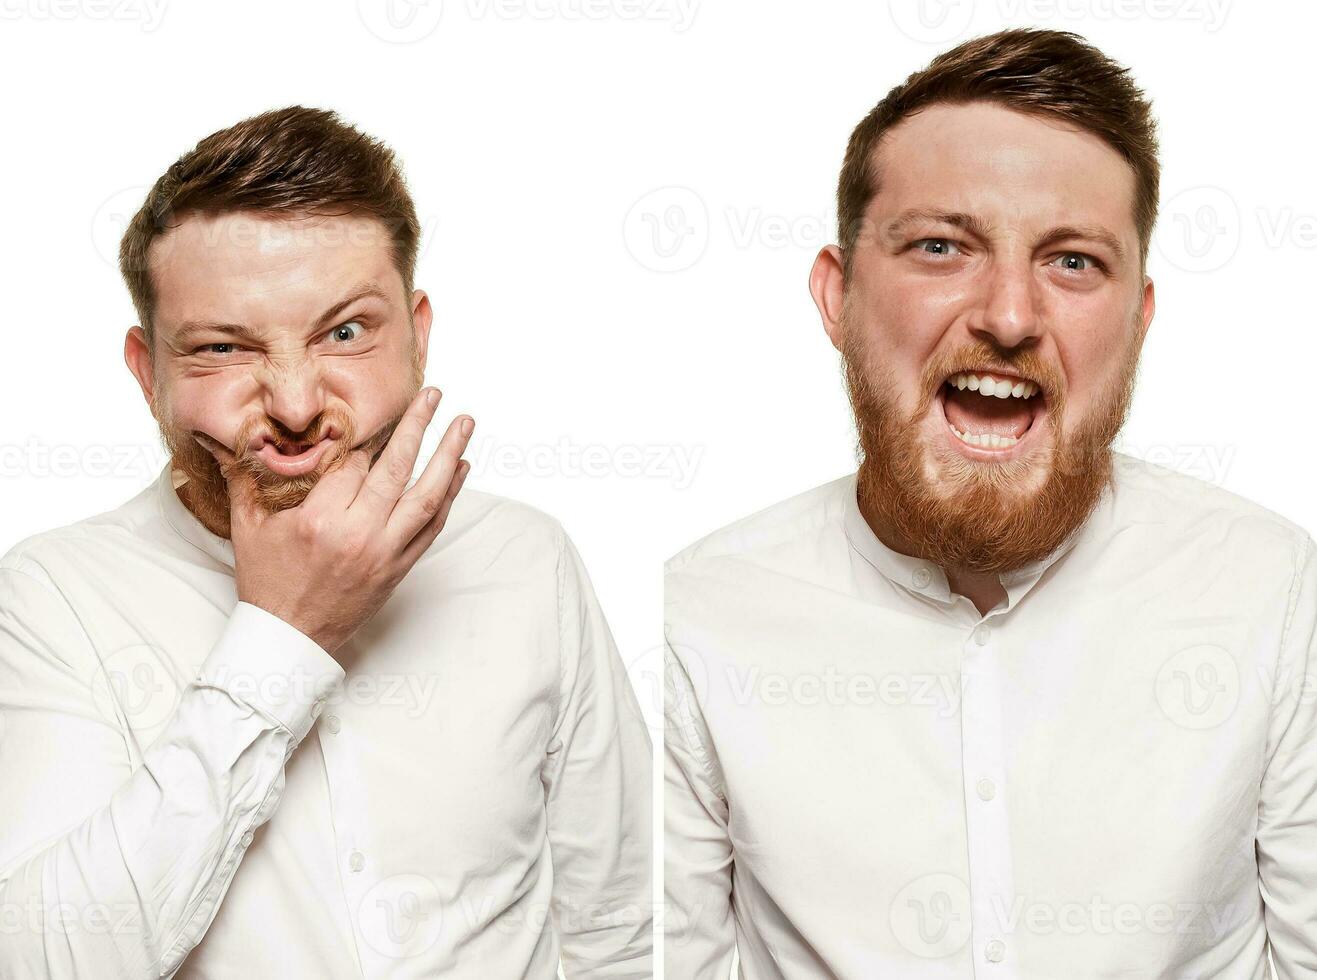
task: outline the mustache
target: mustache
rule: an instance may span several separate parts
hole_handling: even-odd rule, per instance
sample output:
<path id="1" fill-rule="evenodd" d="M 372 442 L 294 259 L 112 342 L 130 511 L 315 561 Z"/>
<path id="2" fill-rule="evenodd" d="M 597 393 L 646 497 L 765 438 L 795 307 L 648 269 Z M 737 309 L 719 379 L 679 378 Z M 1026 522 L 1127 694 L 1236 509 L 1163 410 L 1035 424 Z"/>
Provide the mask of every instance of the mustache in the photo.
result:
<path id="1" fill-rule="evenodd" d="M 293 432 L 275 421 L 261 416 L 254 416 L 239 427 L 231 450 L 236 457 L 252 454 L 264 442 L 273 443 L 280 451 L 290 447 L 314 444 L 329 436 L 346 440 L 351 445 L 355 428 L 351 418 L 343 410 L 335 408 L 321 413 L 313 424 L 300 432 Z"/>
<path id="2" fill-rule="evenodd" d="M 322 413 L 313 424 L 300 432 L 292 433 L 286 427 L 263 416 L 253 416 L 240 426 L 231 446 L 219 441 L 203 430 L 191 430 L 192 441 L 204 449 L 210 444 L 220 445 L 231 454 L 235 465 L 244 468 L 254 476 L 270 478 L 259 462 L 258 453 L 266 441 L 280 448 L 312 445 L 329 436 L 338 441 L 329 459 L 335 462 L 354 449 L 366 449 L 373 465 L 405 415 L 405 410 L 390 418 L 363 438 L 359 438 L 356 424 L 346 412 L 335 409 Z M 219 467 L 209 450 L 205 455 Z"/>

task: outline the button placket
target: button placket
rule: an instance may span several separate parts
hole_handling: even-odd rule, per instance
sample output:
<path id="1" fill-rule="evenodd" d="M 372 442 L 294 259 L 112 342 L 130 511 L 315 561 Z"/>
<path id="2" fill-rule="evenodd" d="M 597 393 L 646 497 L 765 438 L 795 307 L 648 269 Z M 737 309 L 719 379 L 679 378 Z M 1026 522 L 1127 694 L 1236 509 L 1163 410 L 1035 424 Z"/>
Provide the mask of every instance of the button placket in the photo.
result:
<path id="1" fill-rule="evenodd" d="M 961 706 L 962 770 L 969 865 L 970 903 L 973 947 L 985 962 L 994 964 L 992 976 L 1010 977 L 1014 972 L 1006 961 L 1007 948 L 1002 932 L 1001 910 L 1012 908 L 1013 894 L 1010 837 L 1002 781 L 1004 746 L 1001 662 L 997 651 L 1001 631 L 980 623 L 966 639 L 963 649 Z"/>
<path id="2" fill-rule="evenodd" d="M 316 730 L 324 764 L 341 899 L 348 913 L 358 945 L 363 941 L 357 912 L 365 895 L 381 875 L 381 860 L 386 864 L 388 859 L 372 852 L 372 837 L 367 831 L 366 804 L 370 790 L 361 777 L 360 747 L 352 736 L 359 730 L 357 718 L 345 696 L 329 702 Z"/>

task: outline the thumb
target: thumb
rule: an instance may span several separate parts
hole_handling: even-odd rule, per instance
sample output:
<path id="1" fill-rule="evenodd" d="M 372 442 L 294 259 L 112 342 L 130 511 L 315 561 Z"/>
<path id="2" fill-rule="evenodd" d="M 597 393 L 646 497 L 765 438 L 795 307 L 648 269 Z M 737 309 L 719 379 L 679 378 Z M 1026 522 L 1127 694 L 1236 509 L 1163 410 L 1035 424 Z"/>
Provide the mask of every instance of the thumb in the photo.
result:
<path id="1" fill-rule="evenodd" d="M 193 431 L 194 440 L 216 459 L 225 482 L 230 501 L 231 538 L 235 538 L 238 526 L 256 523 L 257 514 L 253 502 L 253 480 L 248 470 L 240 465 L 237 457 L 228 447 L 203 432 Z"/>

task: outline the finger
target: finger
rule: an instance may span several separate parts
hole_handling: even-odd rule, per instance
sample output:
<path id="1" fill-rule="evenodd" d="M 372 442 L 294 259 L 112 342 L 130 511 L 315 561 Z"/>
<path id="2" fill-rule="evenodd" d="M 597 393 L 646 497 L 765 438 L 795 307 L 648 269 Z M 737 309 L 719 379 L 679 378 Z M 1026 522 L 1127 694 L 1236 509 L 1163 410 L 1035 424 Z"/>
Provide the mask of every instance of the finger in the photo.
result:
<path id="1" fill-rule="evenodd" d="M 440 390 L 430 387 L 420 391 L 396 427 L 379 458 L 370 469 L 352 505 L 352 509 L 361 508 L 379 524 L 384 522 L 406 488 L 417 459 L 425 431 L 433 417 L 441 397 Z"/>
<path id="2" fill-rule="evenodd" d="M 225 482 L 230 502 L 230 524 L 235 526 L 259 523 L 260 514 L 254 503 L 253 481 L 249 473 L 238 464 L 238 456 L 225 445 L 207 434 L 199 431 L 193 431 L 194 440 L 205 449 L 216 459 Z"/>
<path id="3" fill-rule="evenodd" d="M 409 570 L 428 549 L 445 526 L 452 506 L 470 470 L 470 462 L 462 458 L 448 488 L 439 510 L 417 533 L 402 552 L 401 559 Z"/>
<path id="4" fill-rule="evenodd" d="M 204 449 L 216 458 L 222 473 L 227 480 L 236 463 L 236 455 L 226 446 L 204 432 L 194 430 L 192 434 L 195 441 Z"/>
<path id="5" fill-rule="evenodd" d="M 435 453 L 429 461 L 417 482 L 401 496 L 388 519 L 386 531 L 400 550 L 439 512 L 474 428 L 474 420 L 467 416 L 458 416 L 450 423 Z"/>
<path id="6" fill-rule="evenodd" d="M 304 501 L 303 507 L 323 507 L 334 512 L 346 510 L 357 496 L 370 469 L 371 450 L 364 444 L 347 451 L 341 459 L 330 465 L 321 476 Z"/>

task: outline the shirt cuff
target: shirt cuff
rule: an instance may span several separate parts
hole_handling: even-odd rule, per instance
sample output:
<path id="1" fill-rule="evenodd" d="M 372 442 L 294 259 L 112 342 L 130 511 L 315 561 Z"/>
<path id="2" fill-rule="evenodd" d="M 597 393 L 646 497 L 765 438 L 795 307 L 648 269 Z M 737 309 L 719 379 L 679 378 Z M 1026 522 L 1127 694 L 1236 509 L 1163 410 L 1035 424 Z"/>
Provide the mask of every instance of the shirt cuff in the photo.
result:
<path id="1" fill-rule="evenodd" d="M 239 600 L 221 636 L 200 668 L 197 682 L 202 686 L 220 689 L 266 715 L 293 733 L 295 745 L 305 736 L 317 718 L 327 698 L 346 675 L 343 669 L 321 646 L 292 625 L 256 605 Z"/>

